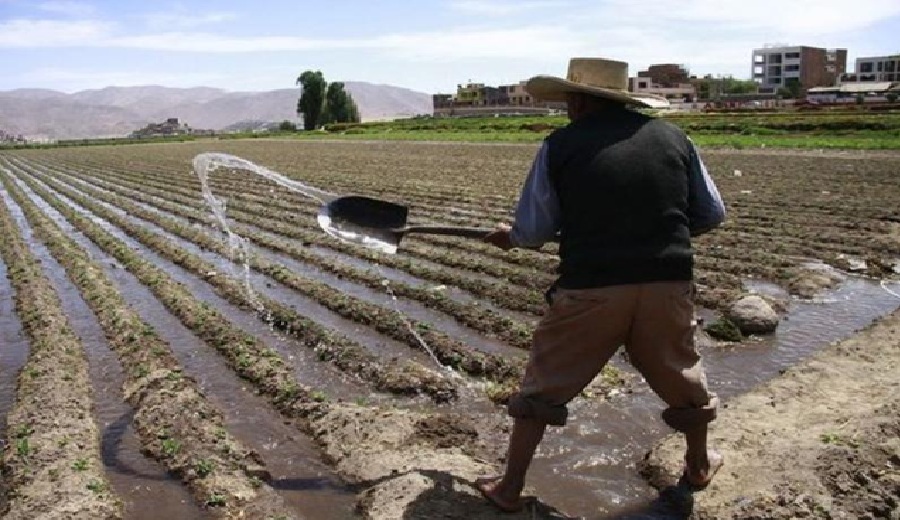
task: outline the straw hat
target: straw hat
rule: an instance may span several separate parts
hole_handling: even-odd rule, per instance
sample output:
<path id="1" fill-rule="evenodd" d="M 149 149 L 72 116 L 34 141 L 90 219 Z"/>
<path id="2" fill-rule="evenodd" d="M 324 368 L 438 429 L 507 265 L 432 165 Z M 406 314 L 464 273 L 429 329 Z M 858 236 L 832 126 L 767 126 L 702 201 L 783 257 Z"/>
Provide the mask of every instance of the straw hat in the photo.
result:
<path id="1" fill-rule="evenodd" d="M 637 105 L 643 107 L 662 108 L 670 106 L 665 98 L 654 95 L 628 92 L 628 63 L 600 58 L 572 58 L 569 63 L 568 71 L 566 79 L 545 75 L 535 76 L 526 83 L 525 89 L 536 98 L 547 101 L 565 101 L 567 93 L 581 92 L 625 104 Z"/>

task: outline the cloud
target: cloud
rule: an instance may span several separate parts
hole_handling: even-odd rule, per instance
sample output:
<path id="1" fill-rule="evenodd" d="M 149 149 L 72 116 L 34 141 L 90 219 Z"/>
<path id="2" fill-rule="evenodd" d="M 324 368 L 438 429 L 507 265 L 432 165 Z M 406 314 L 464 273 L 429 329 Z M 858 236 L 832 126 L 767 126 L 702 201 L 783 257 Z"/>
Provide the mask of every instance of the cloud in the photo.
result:
<path id="1" fill-rule="evenodd" d="M 237 15 L 229 12 L 218 12 L 197 14 L 183 9 L 179 9 L 171 12 L 162 12 L 146 14 L 142 17 L 149 28 L 155 29 L 191 29 L 202 26 L 216 24 L 237 19 Z"/>
<path id="2" fill-rule="evenodd" d="M 625 22 L 636 25 L 667 26 L 683 38 L 702 39 L 690 34 L 691 29 L 713 27 L 725 28 L 733 32 L 755 31 L 759 34 L 775 34 L 780 38 L 794 39 L 814 35 L 846 32 L 861 29 L 879 21 L 900 14 L 900 3 L 895 0 L 856 0 L 851 4 L 835 0 L 757 0 L 751 3 L 743 0 L 682 0 L 675 6 L 664 0 L 607 0 L 594 13 L 613 23 Z"/>
<path id="3" fill-rule="evenodd" d="M 56 20 L 33 20 L 17 19 L 0 23 L 0 47 L 11 48 L 32 48 L 82 46 L 86 44 L 91 47 L 94 42 L 102 41 L 110 35 L 113 28 L 111 24 L 99 21 L 85 20 L 70 21 Z"/>
<path id="4" fill-rule="evenodd" d="M 451 9 L 466 14 L 478 16 L 510 16 L 533 10 L 552 7 L 557 9 L 565 6 L 568 2 L 546 0 L 514 1 L 500 0 L 452 0 L 449 5 Z"/>
<path id="5" fill-rule="evenodd" d="M 84 2 L 62 0 L 44 2 L 37 5 L 37 9 L 41 11 L 69 16 L 73 17 L 84 18 L 93 15 L 96 10 L 94 6 Z"/>
<path id="6" fill-rule="evenodd" d="M 497 29 L 473 27 L 426 32 L 394 33 L 369 38 L 313 39 L 290 36 L 240 37 L 212 33 L 175 31 L 150 33 L 132 36 L 124 35 L 113 24 L 85 21 L 48 21 L 14 20 L 0 25 L 0 45 L 13 48 L 65 47 L 119 48 L 158 51 L 218 54 L 266 52 L 295 52 L 317 50 L 351 50 L 379 52 L 406 59 L 439 61 L 486 58 L 537 59 L 577 52 L 583 49 L 578 40 L 561 27 L 545 26 L 533 26 L 507 29 Z"/>

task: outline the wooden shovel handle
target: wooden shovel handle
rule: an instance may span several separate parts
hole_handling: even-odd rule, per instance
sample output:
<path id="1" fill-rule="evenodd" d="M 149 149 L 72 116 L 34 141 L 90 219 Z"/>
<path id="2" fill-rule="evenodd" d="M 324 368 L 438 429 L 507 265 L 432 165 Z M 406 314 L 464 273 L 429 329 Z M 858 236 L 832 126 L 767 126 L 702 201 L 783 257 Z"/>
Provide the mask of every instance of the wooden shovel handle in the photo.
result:
<path id="1" fill-rule="evenodd" d="M 426 234 L 447 235 L 471 238 L 482 238 L 496 230 L 492 229 L 467 227 L 443 226 L 411 226 L 401 230 L 405 233 L 417 233 Z"/>

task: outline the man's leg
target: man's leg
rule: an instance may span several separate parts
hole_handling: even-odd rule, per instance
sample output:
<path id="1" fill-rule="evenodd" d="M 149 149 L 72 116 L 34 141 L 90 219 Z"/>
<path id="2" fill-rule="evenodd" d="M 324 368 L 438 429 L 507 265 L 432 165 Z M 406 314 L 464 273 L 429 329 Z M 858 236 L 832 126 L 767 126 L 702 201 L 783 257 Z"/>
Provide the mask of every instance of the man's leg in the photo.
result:
<path id="1" fill-rule="evenodd" d="M 482 493 L 489 498 L 502 509 L 506 511 L 515 511 L 522 508 L 521 497 L 526 475 L 538 445 L 542 439 L 546 429 L 547 423 L 541 420 L 533 418 L 515 418 L 512 431 L 510 436 L 506 467 L 503 477 L 486 479 L 479 481 L 478 486 Z"/>
<path id="2" fill-rule="evenodd" d="M 708 390 L 700 356 L 694 345 L 693 304 L 690 282 L 671 282 L 643 284 L 628 349 L 630 361 L 641 372 L 654 392 L 670 406 L 663 414 L 663 419 L 670 427 L 684 434 L 687 447 L 685 452 L 686 478 L 693 487 L 705 487 L 722 464 L 722 456 L 708 448 L 708 423 L 715 418 L 718 399 Z"/>
<path id="3" fill-rule="evenodd" d="M 637 290 L 630 286 L 618 286 L 600 289 L 580 290 L 559 290 L 546 314 L 535 331 L 525 376 L 519 393 L 510 399 L 508 410 L 514 421 L 509 443 L 506 471 L 502 477 L 482 480 L 477 484 L 482 493 L 502 509 L 512 511 L 522 508 L 520 497 L 528 470 L 537 447 L 542 439 L 547 425 L 563 426 L 566 422 L 566 404 L 577 395 L 597 374 L 626 339 L 632 317 Z"/>

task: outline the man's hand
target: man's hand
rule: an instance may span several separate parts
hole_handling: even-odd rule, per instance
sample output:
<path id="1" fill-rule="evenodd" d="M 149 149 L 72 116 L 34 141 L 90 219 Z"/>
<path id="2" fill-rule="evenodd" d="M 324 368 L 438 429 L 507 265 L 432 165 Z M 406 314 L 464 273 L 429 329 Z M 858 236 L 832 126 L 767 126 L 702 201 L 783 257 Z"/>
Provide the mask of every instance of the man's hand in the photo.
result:
<path id="1" fill-rule="evenodd" d="M 484 241 L 504 250 L 508 250 L 514 247 L 511 240 L 511 226 L 504 223 L 497 224 L 496 230 L 485 237 Z"/>

